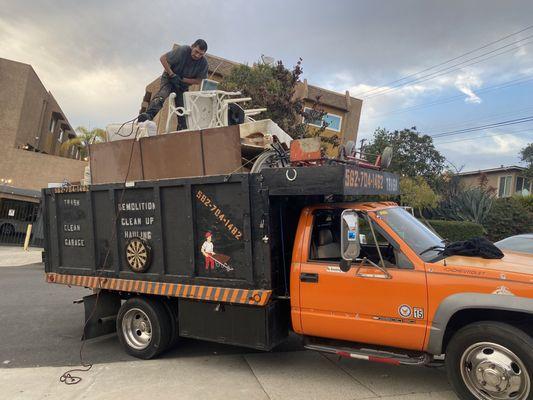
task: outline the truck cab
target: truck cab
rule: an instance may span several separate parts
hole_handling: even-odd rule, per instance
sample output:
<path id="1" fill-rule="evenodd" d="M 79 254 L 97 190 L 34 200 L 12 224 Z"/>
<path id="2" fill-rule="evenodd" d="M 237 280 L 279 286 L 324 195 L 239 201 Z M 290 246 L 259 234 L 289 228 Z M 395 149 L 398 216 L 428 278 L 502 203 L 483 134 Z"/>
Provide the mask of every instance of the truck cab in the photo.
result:
<path id="1" fill-rule="evenodd" d="M 307 208 L 302 212 L 298 235 L 299 243 L 295 243 L 291 273 L 292 324 L 296 332 L 312 336 L 333 338 L 357 342 L 370 343 L 415 350 L 422 350 L 427 328 L 428 297 L 424 262 L 404 240 L 385 223 L 383 217 L 405 218 L 408 222 L 403 228 L 417 233 L 416 242 L 427 248 L 441 243 L 441 239 L 402 209 L 390 203 L 357 203 L 326 207 L 320 206 Z M 358 229 L 356 233 L 360 248 L 359 254 L 352 262 L 352 268 L 345 272 L 341 270 L 342 253 L 341 248 L 341 216 L 345 209 L 356 210 L 358 217 Z"/>
<path id="2" fill-rule="evenodd" d="M 533 301 L 533 257 L 525 254 L 506 252 L 504 258 L 495 260 L 477 257 L 443 256 L 444 240 L 401 207 L 389 202 L 324 204 L 304 208 L 300 217 L 292 258 L 291 273 L 291 318 L 294 331 L 311 339 L 308 348 L 354 358 L 364 358 L 396 363 L 428 363 L 427 358 L 446 353 L 449 378 L 457 393 L 463 398 L 520 398 L 530 392 L 532 371 L 531 348 Z M 408 354 L 403 362 L 399 353 Z"/>

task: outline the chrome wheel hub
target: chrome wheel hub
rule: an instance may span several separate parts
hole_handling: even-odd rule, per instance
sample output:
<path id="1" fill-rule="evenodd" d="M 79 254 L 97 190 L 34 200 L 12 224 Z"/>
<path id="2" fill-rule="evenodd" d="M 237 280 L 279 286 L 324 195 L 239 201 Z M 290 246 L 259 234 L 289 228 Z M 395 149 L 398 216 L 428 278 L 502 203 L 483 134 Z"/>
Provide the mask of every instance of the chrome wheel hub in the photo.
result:
<path id="1" fill-rule="evenodd" d="M 124 316 L 122 322 L 122 330 L 124 338 L 129 346 L 137 350 L 142 350 L 148 347 L 151 341 L 152 335 L 152 325 L 146 313 L 136 307 L 127 311 Z"/>
<path id="2" fill-rule="evenodd" d="M 513 399 L 517 400 L 524 399 L 529 395 L 531 383 L 528 372 L 520 359 L 510 350 L 498 344 L 486 342 L 474 344 L 465 350 L 461 359 L 461 373 L 464 382 L 473 395 L 482 400 L 507 399 Z"/>

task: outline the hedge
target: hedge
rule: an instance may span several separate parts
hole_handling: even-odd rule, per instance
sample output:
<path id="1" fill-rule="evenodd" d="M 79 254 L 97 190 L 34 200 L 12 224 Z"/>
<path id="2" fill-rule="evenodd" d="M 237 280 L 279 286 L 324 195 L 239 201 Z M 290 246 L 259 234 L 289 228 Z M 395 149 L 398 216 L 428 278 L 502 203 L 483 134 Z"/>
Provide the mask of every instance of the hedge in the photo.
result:
<path id="1" fill-rule="evenodd" d="M 526 233 L 533 233 L 533 213 L 531 210 L 531 200 L 527 198 L 522 199 L 511 197 L 509 198 L 500 198 L 495 200 L 493 204 L 489 215 L 484 222 L 484 226 L 486 229 L 488 238 L 493 241 L 497 241 L 510 236 Z"/>
<path id="2" fill-rule="evenodd" d="M 484 229 L 482 225 L 473 222 L 463 221 L 430 220 L 426 220 L 427 224 L 437 232 L 442 238 L 447 239 L 452 242 L 469 239 L 473 237 L 484 235 Z"/>

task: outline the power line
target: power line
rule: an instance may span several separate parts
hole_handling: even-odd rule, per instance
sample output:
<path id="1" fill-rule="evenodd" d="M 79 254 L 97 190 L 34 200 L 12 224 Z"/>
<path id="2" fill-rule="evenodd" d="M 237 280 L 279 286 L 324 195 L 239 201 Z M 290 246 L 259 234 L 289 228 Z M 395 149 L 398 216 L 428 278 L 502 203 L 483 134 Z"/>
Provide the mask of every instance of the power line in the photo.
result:
<path id="1" fill-rule="evenodd" d="M 396 83 L 419 74 L 449 63 L 471 54 L 507 39 L 510 37 L 515 36 L 523 32 L 533 28 L 533 25 L 532 25 L 525 28 L 484 45 L 475 49 L 469 51 L 458 56 L 435 65 L 429 67 L 415 73 L 408 75 L 396 80 L 395 80 L 380 86 L 388 86 Z M 373 89 L 369 90 L 356 94 L 355 97 L 364 95 L 364 94 L 378 90 L 378 87 Z"/>
<path id="2" fill-rule="evenodd" d="M 381 91 L 366 97 L 361 97 L 366 100 L 367 100 L 396 91 L 403 87 L 424 82 L 450 73 L 464 68 L 469 66 L 474 65 L 516 50 L 521 46 L 531 44 L 533 40 L 525 43 L 520 43 L 527 39 L 533 38 L 533 34 L 528 37 L 495 49 L 491 51 L 480 55 L 462 62 L 420 77 L 416 79 L 400 84 L 385 88 L 380 89 Z M 520 44 L 520 46 L 511 48 L 496 54 L 493 53 L 515 44 Z M 472 62 L 471 61 L 481 58 L 482 57 L 486 58 Z M 490 56 L 484 57 L 490 54 Z"/>
<path id="3" fill-rule="evenodd" d="M 492 120 L 504 117 L 518 116 L 519 118 L 523 112 L 533 110 L 533 106 L 529 106 L 521 109 L 517 109 L 513 111 L 494 114 L 478 117 L 461 121 L 459 123 L 455 122 L 455 123 L 441 125 L 435 128 L 429 128 L 427 127 L 423 130 L 430 131 L 444 130 L 461 129 L 464 125 L 473 124 L 479 124 L 486 121 L 489 122 Z"/>
<path id="4" fill-rule="evenodd" d="M 435 145 L 439 145 L 452 143 L 466 141 L 483 138 L 485 138 L 497 136 L 501 136 L 505 135 L 522 133 L 527 131 L 533 133 L 533 127 L 530 128 L 516 131 L 500 133 L 496 134 L 478 136 L 466 138 L 458 139 L 450 141 L 440 142 L 435 142 Z"/>
<path id="5" fill-rule="evenodd" d="M 455 135 L 458 134 L 471 132 L 480 130 L 489 129 L 497 127 L 513 125 L 520 124 L 533 121 L 533 116 L 526 117 L 515 119 L 489 124 L 462 129 L 449 131 L 447 132 L 442 132 L 431 135 L 432 134 L 428 134 L 429 137 L 435 138 Z"/>

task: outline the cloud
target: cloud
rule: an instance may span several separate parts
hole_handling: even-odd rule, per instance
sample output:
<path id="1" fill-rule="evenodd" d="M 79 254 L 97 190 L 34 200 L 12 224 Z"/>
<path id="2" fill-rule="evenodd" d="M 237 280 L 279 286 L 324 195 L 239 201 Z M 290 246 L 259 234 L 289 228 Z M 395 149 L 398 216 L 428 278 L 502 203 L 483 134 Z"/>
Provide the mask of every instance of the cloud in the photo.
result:
<path id="1" fill-rule="evenodd" d="M 447 156 L 448 160 L 458 167 L 464 167 L 464 171 L 476 170 L 495 167 L 519 164 L 518 152 L 523 148 L 531 141 L 532 137 L 523 136 L 518 134 L 505 134 L 499 135 L 490 131 L 485 131 L 486 137 L 481 139 L 450 143 L 436 143 L 437 149 Z M 478 131 L 476 136 L 480 135 Z"/>
<path id="2" fill-rule="evenodd" d="M 481 98 L 474 93 L 473 89 L 481 87 L 482 82 L 479 76 L 471 72 L 460 73 L 456 78 L 455 83 L 456 88 L 468 96 L 464 99 L 466 103 L 473 103 L 478 104 L 482 102 Z"/>
<path id="3" fill-rule="evenodd" d="M 486 137 L 482 137 L 478 140 L 460 141 L 461 137 L 449 143 L 435 143 L 439 148 L 454 152 L 458 154 L 476 156 L 514 156 L 518 154 L 521 149 L 527 145 L 528 141 L 527 136 L 509 134 L 506 132 L 499 132 L 500 134 L 488 130 L 481 132 L 477 132 L 475 136 L 481 136 L 486 135 Z M 475 146 L 475 151 L 472 150 Z"/>
<path id="4" fill-rule="evenodd" d="M 396 129 L 426 122 L 432 124 L 420 111 L 401 115 L 406 118 L 391 118 L 387 113 L 453 94 L 459 90 L 466 95 L 467 106 L 471 108 L 481 99 L 476 93 L 482 84 L 493 84 L 513 79 L 520 73 L 532 73 L 533 57 L 530 45 L 524 45 L 507 57 L 495 57 L 471 70 L 470 75 L 460 71 L 405 87 L 393 88 L 390 82 L 424 69 L 530 25 L 533 3 L 529 0 L 514 0 L 512 8 L 498 0 L 450 0 L 446 2 L 404 1 L 334 0 L 325 8 L 322 0 L 308 0 L 303 8 L 300 3 L 275 0 L 266 2 L 239 0 L 223 2 L 212 0 L 155 0 L 149 3 L 142 1 L 95 0 L 82 2 L 68 0 L 24 1 L 0 0 L 0 56 L 31 64 L 47 88 L 51 90 L 73 125 L 104 126 L 108 123 L 129 119 L 139 110 L 145 86 L 162 72 L 158 57 L 176 42 L 190 43 L 198 37 L 206 38 L 210 53 L 241 62 L 252 62 L 265 53 L 292 65 L 300 56 L 308 82 L 344 93 L 347 88 L 353 94 L 371 90 L 388 94 L 364 99 L 359 137 L 368 136 L 378 126 Z M 481 9 L 484 25 L 470 23 L 480 18 Z M 461 145 L 450 147 L 450 152 L 459 151 Z M 482 106 L 487 108 L 489 101 L 483 101 Z M 446 114 L 444 106 L 439 112 Z"/>
<path id="5" fill-rule="evenodd" d="M 519 152 L 522 148 L 526 146 L 527 142 L 524 138 L 512 135 L 508 135 L 504 136 L 493 136 L 492 138 L 496 146 L 490 151 L 484 152 L 487 154 L 514 154 Z"/>

